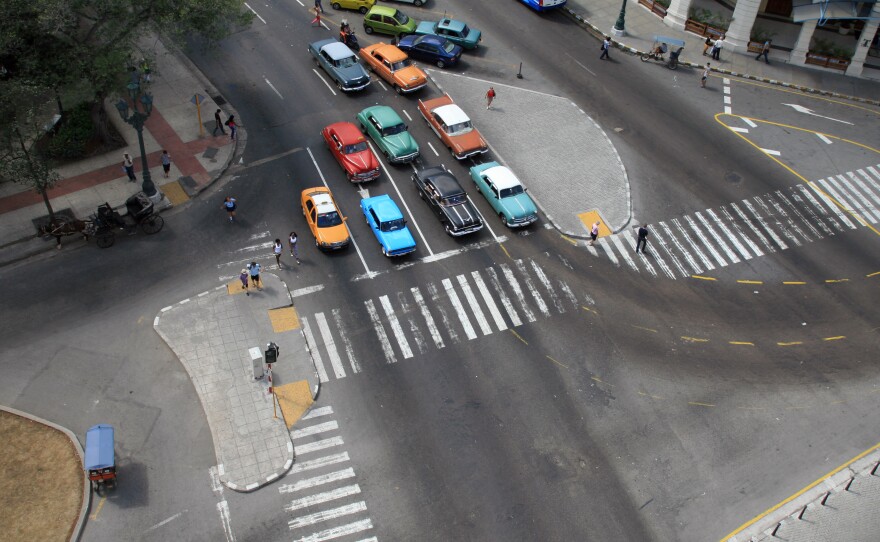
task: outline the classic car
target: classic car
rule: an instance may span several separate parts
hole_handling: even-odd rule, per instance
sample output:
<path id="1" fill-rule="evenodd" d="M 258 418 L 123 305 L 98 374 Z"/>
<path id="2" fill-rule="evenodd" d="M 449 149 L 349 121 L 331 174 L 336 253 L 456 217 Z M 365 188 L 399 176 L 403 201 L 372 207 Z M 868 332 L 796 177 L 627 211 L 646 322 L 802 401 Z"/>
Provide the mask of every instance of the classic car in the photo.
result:
<path id="1" fill-rule="evenodd" d="M 350 241 L 349 233 L 345 224 L 346 218 L 341 214 L 329 189 L 321 186 L 304 190 L 301 195 L 301 206 L 309 228 L 315 239 L 316 246 L 322 250 L 338 250 L 347 246 Z"/>
<path id="2" fill-rule="evenodd" d="M 558 8 L 562 8 L 566 4 L 567 0 L 520 0 L 520 1 L 536 11 L 541 12 L 547 11 Z"/>
<path id="3" fill-rule="evenodd" d="M 376 0 L 333 0 L 330 4 L 332 8 L 336 10 L 345 9 L 356 10 L 363 14 L 365 14 L 376 2 Z"/>
<path id="4" fill-rule="evenodd" d="M 384 195 L 361 199 L 361 208 L 367 223 L 380 243 L 382 251 L 385 256 L 400 256 L 412 252 L 416 249 L 416 243 L 397 204 L 386 193 Z"/>
<path id="5" fill-rule="evenodd" d="M 405 35 L 412 34 L 416 27 L 417 22 L 409 17 L 401 11 L 395 8 L 377 5 L 371 8 L 364 17 L 364 29 L 367 34 L 372 34 L 373 32 L 401 37 Z"/>
<path id="6" fill-rule="evenodd" d="M 349 180 L 353 182 L 372 181 L 380 176 L 380 166 L 378 160 L 370 148 L 364 136 L 352 122 L 338 122 L 324 128 L 321 134 L 327 146 L 345 172 Z"/>
<path id="7" fill-rule="evenodd" d="M 358 56 L 344 44 L 334 39 L 326 39 L 311 43 L 308 47 L 309 52 L 314 58 L 316 64 L 322 67 L 335 83 L 339 89 L 345 92 L 358 91 L 370 85 L 370 77 L 358 60 Z"/>
<path id="8" fill-rule="evenodd" d="M 410 35 L 400 39 L 397 47 L 412 58 L 433 64 L 440 68 L 450 67 L 458 63 L 461 57 L 462 52 L 462 48 L 443 37 L 431 35 Z"/>
<path id="9" fill-rule="evenodd" d="M 411 176 L 421 199 L 426 202 L 440 220 L 448 234 L 456 237 L 476 232 L 483 228 L 483 220 L 469 199 L 467 195 L 453 174 L 440 167 L 435 166 L 417 171 Z"/>
<path id="10" fill-rule="evenodd" d="M 410 162 L 419 156 L 420 152 L 418 144 L 408 130 L 407 126 L 396 112 L 390 107 L 381 105 L 369 107 L 361 111 L 357 116 L 362 131 L 369 135 L 389 162 L 394 163 L 403 163 Z"/>
<path id="11" fill-rule="evenodd" d="M 396 46 L 383 43 L 378 43 L 363 48 L 358 52 L 365 64 L 391 85 L 400 94 L 409 93 L 425 87 L 427 83 L 427 75 L 410 60 L 406 54 Z"/>
<path id="12" fill-rule="evenodd" d="M 426 3 L 427 3 L 427 0 L 384 0 L 387 1 L 394 1 L 413 4 L 414 6 L 419 7 L 420 7 Z"/>
<path id="13" fill-rule="evenodd" d="M 473 126 L 471 121 L 461 108 L 454 104 L 452 99 L 448 95 L 425 101 L 419 100 L 418 109 L 431 128 L 449 149 L 454 157 L 459 160 L 488 151 L 488 145 L 477 130 Z"/>
<path id="14" fill-rule="evenodd" d="M 516 176 L 507 168 L 493 161 L 470 168 L 470 175 L 475 184 L 477 189 L 485 198 L 504 223 L 511 228 L 525 227 L 537 221 L 538 217 L 537 207 L 527 193 L 525 188 Z"/>
<path id="15" fill-rule="evenodd" d="M 437 35 L 443 37 L 457 44 L 466 49 L 475 49 L 481 40 L 481 33 L 479 30 L 470 28 L 463 22 L 447 18 L 445 18 L 438 22 L 428 21 L 420 22 L 416 27 L 414 33 L 421 35 Z"/>

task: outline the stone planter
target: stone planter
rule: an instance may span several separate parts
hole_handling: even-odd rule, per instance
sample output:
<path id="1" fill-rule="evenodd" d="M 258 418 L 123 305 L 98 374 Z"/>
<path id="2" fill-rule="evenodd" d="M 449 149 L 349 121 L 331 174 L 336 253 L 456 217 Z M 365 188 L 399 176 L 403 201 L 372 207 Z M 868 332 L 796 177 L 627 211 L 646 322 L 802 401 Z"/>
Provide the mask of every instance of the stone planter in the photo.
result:
<path id="1" fill-rule="evenodd" d="M 707 23 L 702 23 L 692 19 L 687 19 L 685 25 L 685 30 L 705 37 L 711 37 L 713 40 L 721 38 L 726 32 L 727 30 L 708 25 Z"/>
<path id="2" fill-rule="evenodd" d="M 667 14 L 666 9 L 662 4 L 653 0 L 639 0 L 639 4 L 646 7 L 650 11 L 661 18 L 665 18 L 666 14 Z"/>
<path id="3" fill-rule="evenodd" d="M 851 62 L 852 60 L 823 54 L 808 52 L 806 56 L 805 63 L 807 64 L 845 71 Z"/>

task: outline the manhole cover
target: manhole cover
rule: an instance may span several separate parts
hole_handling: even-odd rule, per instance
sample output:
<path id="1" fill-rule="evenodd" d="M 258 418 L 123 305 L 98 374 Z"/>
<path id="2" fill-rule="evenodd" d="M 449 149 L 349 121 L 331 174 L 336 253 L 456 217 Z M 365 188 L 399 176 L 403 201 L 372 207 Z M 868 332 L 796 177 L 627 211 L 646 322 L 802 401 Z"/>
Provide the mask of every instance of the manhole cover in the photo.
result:
<path id="1" fill-rule="evenodd" d="M 726 181 L 731 183 L 734 184 L 739 184 L 742 180 L 742 178 L 738 173 L 734 172 L 727 172 L 724 177 Z"/>

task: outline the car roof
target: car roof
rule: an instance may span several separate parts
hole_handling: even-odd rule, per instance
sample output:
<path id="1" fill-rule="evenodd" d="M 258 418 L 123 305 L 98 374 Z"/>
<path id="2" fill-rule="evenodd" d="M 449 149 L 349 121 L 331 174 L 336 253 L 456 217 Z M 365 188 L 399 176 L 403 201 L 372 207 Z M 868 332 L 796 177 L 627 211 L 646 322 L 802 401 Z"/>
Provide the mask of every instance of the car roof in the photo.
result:
<path id="1" fill-rule="evenodd" d="M 325 52 L 334 60 L 338 60 L 354 56 L 354 53 L 343 43 L 334 40 L 329 43 L 321 47 L 321 51 Z"/>
<path id="2" fill-rule="evenodd" d="M 447 18 L 442 20 L 437 24 L 438 28 L 448 29 L 454 31 L 461 31 L 466 26 L 463 22 Z"/>
<path id="3" fill-rule="evenodd" d="M 385 6 L 375 5 L 368 11 L 367 15 L 374 14 L 378 14 L 383 15 L 392 16 L 399 10 L 392 7 Z"/>
<path id="4" fill-rule="evenodd" d="M 412 38 L 413 43 L 432 43 L 441 46 L 448 40 L 444 37 L 431 34 L 422 34 L 424 35 L 414 36 Z"/>
<path id="5" fill-rule="evenodd" d="M 338 122 L 328 126 L 328 128 L 335 132 L 342 142 L 344 144 L 353 144 L 365 139 L 358 128 L 352 122 Z"/>
<path id="6" fill-rule="evenodd" d="M 407 58 L 407 54 L 394 45 L 382 43 L 372 49 L 377 52 L 391 62 L 403 60 Z"/>
<path id="7" fill-rule="evenodd" d="M 430 181 L 440 194 L 442 196 L 452 195 L 461 193 L 464 191 L 455 177 L 450 173 L 441 169 L 437 172 L 429 170 L 424 170 L 423 173 L 429 173 L 430 177 Z M 433 169 L 440 169 L 438 168 L 430 168 Z"/>
<path id="8" fill-rule="evenodd" d="M 482 172 L 484 176 L 490 178 L 495 187 L 500 190 L 517 186 L 522 184 L 514 174 L 506 167 L 498 165 L 487 169 Z"/>
<path id="9" fill-rule="evenodd" d="M 368 114 L 373 116 L 380 126 L 384 127 L 397 125 L 403 122 L 399 115 L 398 115 L 394 109 L 388 106 L 374 106 L 366 109 Z"/>
<path id="10" fill-rule="evenodd" d="M 329 192 L 325 191 L 324 192 L 312 193 L 311 197 L 317 208 L 319 214 L 336 211 L 337 210 L 334 204 L 331 196 Z"/>
<path id="11" fill-rule="evenodd" d="M 375 212 L 380 221 L 383 222 L 403 218 L 401 211 L 387 193 L 382 195 L 367 199 L 368 203 Z"/>
<path id="12" fill-rule="evenodd" d="M 454 104 L 448 104 L 439 107 L 433 110 L 443 121 L 447 125 L 453 125 L 469 121 L 470 119 L 458 105 Z"/>

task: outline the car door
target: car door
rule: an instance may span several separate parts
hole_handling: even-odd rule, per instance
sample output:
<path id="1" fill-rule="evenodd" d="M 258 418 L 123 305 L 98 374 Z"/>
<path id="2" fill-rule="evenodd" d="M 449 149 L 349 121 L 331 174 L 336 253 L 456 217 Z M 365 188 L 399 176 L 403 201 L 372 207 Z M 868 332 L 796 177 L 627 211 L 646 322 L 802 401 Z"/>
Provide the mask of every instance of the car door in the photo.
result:
<path id="1" fill-rule="evenodd" d="M 418 58 L 433 62 L 439 57 L 438 53 L 437 48 L 434 44 L 428 43 L 420 43 L 414 46 L 412 50 Z"/>
<path id="2" fill-rule="evenodd" d="M 306 201 L 304 212 L 308 225 L 313 235 L 317 238 L 316 222 L 315 211 L 315 207 L 310 196 Z"/>

